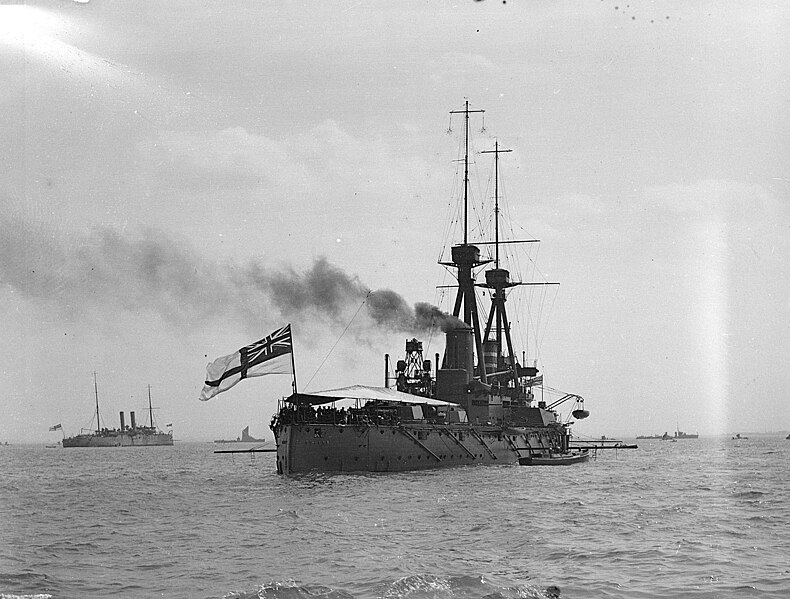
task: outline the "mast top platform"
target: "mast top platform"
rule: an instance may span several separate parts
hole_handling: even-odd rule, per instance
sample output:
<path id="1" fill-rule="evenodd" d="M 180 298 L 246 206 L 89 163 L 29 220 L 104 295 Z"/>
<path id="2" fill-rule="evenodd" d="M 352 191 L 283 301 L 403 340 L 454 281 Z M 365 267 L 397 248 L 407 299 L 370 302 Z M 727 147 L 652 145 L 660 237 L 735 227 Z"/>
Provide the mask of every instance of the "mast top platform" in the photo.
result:
<path id="1" fill-rule="evenodd" d="M 451 248 L 451 253 L 452 261 L 457 264 L 472 265 L 480 263 L 480 249 L 474 245 L 468 244 L 463 244 L 461 245 L 456 245 Z"/>
<path id="2" fill-rule="evenodd" d="M 500 268 L 493 269 L 490 269 L 485 272 L 486 283 L 488 287 L 494 288 L 510 286 L 510 274 L 508 270 Z"/>

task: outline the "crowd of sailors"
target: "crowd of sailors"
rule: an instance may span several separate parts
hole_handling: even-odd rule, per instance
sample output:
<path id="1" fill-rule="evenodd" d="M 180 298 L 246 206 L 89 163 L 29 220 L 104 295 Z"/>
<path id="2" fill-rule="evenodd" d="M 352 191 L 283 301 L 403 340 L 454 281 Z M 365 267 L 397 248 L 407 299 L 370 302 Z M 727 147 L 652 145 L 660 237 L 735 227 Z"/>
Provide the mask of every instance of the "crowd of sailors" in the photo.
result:
<path id="1" fill-rule="evenodd" d="M 415 418 L 410 405 L 395 406 L 386 404 L 369 404 L 359 408 L 324 406 L 316 407 L 304 404 L 286 404 L 279 411 L 276 417 L 280 424 L 299 424 L 304 423 L 329 424 L 368 425 L 398 425 L 404 420 L 425 420 L 432 423 L 443 422 L 445 417 L 431 406 L 420 406 L 423 418 Z"/>

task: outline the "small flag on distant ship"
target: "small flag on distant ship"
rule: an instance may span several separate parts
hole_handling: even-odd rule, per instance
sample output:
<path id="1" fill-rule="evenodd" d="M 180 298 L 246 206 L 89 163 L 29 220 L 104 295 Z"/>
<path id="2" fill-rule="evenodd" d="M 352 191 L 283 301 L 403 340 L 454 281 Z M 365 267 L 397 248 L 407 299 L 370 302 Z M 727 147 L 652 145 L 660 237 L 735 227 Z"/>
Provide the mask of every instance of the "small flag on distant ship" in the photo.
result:
<path id="1" fill-rule="evenodd" d="M 239 350 L 231 355 L 220 357 L 208 365 L 205 384 L 199 399 L 205 401 L 230 388 L 244 378 L 276 374 L 294 374 L 291 329 L 289 324 L 262 339 Z"/>
<path id="2" fill-rule="evenodd" d="M 51 431 L 62 430 L 62 426 L 60 423 L 53 426 L 49 427 L 49 431 Z"/>

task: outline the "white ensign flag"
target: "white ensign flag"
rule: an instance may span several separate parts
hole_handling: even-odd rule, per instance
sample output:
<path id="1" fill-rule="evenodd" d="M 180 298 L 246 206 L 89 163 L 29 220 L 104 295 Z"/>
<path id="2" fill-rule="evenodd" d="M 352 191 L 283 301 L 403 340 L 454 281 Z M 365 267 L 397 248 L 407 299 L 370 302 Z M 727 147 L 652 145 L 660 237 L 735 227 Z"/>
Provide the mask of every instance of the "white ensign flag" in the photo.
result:
<path id="1" fill-rule="evenodd" d="M 245 378 L 275 374 L 293 374 L 291 329 L 289 324 L 257 342 L 242 348 L 233 354 L 221 357 L 208 365 L 205 384 L 199 399 L 205 401 L 230 388 L 241 380 Z"/>

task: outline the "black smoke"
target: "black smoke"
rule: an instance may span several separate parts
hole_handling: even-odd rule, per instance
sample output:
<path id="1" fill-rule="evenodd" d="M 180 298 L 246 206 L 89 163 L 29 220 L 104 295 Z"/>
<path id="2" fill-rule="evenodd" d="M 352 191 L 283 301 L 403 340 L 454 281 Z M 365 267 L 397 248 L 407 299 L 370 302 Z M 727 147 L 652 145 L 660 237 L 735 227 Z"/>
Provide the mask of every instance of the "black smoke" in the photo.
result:
<path id="1" fill-rule="evenodd" d="M 108 227 L 96 227 L 82 235 L 66 235 L 44 225 L 19 218 L 0 216 L 0 283 L 17 296 L 70 319 L 79 319 L 90 313 L 120 310 L 132 313 L 154 313 L 172 326 L 194 328 L 210 321 L 232 321 L 256 331 L 277 321 L 320 320 L 332 326 L 345 327 L 352 321 L 391 332 L 419 333 L 456 326 L 461 322 L 428 303 L 409 304 L 400 294 L 388 289 L 371 290 L 357 276 L 349 274 L 321 257 L 303 271 L 290 266 L 274 266 L 260 259 L 239 263 L 228 260 L 212 260 L 197 253 L 191 244 L 151 228 L 123 231 Z"/>

